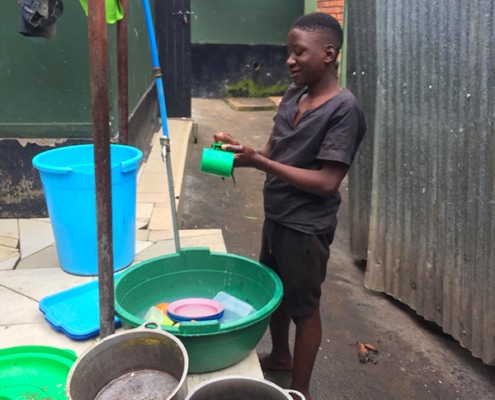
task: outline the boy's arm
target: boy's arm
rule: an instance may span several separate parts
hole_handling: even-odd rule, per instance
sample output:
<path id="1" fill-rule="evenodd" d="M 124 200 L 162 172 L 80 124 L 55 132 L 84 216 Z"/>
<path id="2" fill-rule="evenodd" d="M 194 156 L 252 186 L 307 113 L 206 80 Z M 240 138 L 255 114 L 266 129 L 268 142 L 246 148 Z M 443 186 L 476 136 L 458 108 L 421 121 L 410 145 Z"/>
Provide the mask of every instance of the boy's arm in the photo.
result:
<path id="1" fill-rule="evenodd" d="M 298 188 L 322 197 L 326 197 L 332 195 L 338 190 L 340 185 L 348 170 L 348 166 L 343 163 L 331 161 L 323 161 L 321 170 L 310 170 L 289 166 L 258 155 L 253 158 L 253 166 L 258 169 L 273 175 L 286 182 Z"/>
<path id="2" fill-rule="evenodd" d="M 272 146 L 272 135 L 270 135 L 268 142 L 256 152 L 252 147 L 241 145 L 228 134 L 217 134 L 214 141 L 226 143 L 221 147 L 225 150 L 235 152 L 235 167 L 253 167 L 257 169 L 273 175 L 302 190 L 304 190 L 319 196 L 326 197 L 334 194 L 338 189 L 348 170 L 348 166 L 343 163 L 332 161 L 323 161 L 321 170 L 309 170 L 290 166 L 268 159 Z"/>

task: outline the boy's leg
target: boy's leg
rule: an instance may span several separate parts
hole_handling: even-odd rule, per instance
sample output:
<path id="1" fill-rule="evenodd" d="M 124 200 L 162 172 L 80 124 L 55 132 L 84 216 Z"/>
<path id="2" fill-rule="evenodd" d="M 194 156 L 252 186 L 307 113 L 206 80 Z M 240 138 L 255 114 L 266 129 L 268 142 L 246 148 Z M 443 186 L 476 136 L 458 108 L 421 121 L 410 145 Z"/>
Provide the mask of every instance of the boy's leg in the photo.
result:
<path id="1" fill-rule="evenodd" d="M 284 285 L 284 301 L 272 316 L 270 323 L 270 330 L 272 334 L 272 353 L 267 357 L 261 360 L 263 369 L 282 369 L 281 365 L 285 365 L 285 371 L 291 365 L 286 361 L 290 357 L 289 336 L 289 327 L 291 319 L 296 323 L 296 332 L 294 348 L 292 385 L 293 389 L 301 391 L 307 398 L 311 399 L 309 392 L 310 381 L 317 353 L 321 342 L 322 330 L 319 308 L 319 301 L 321 294 L 321 285 L 325 278 L 327 262 L 329 258 L 329 247 L 333 239 L 333 231 L 327 235 L 309 235 L 274 224 L 265 222 L 263 231 L 264 235 L 260 260 L 273 269 L 281 278 Z"/>
<path id="2" fill-rule="evenodd" d="M 267 370 L 291 371 L 293 368 L 293 362 L 289 342 L 289 330 L 291 319 L 284 306 L 283 302 L 274 312 L 271 317 L 269 326 L 271 335 L 272 347 L 270 354 L 264 354 L 260 355 L 260 362 L 262 369 Z"/>
<path id="3" fill-rule="evenodd" d="M 267 370 L 292 370 L 292 357 L 289 342 L 289 330 L 291 319 L 287 311 L 283 300 L 279 306 L 273 313 L 271 317 L 269 326 L 272 344 L 272 351 L 268 354 L 260 354 L 259 357 L 262 369 Z M 260 254 L 260 261 L 277 272 L 278 267 L 272 251 L 272 246 L 273 238 L 277 236 L 276 226 L 268 221 L 265 221 L 263 228 L 262 242 Z"/>
<path id="4" fill-rule="evenodd" d="M 312 372 L 321 341 L 322 337 L 322 332 L 321 319 L 319 309 L 317 309 L 312 313 L 305 317 L 294 319 L 296 326 L 293 366 L 294 365 L 291 388 L 300 391 L 308 400 L 312 399 L 309 391 Z"/>

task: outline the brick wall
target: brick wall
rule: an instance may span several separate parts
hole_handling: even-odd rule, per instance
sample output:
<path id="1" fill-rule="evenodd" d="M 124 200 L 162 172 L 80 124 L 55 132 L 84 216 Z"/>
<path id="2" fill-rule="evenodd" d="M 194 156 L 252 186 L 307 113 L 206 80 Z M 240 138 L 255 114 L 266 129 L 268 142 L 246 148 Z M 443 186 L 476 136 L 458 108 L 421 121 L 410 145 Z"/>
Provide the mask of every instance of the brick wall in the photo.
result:
<path id="1" fill-rule="evenodd" d="M 317 11 L 322 12 L 328 13 L 338 19 L 342 26 L 343 23 L 344 11 L 344 0 L 318 0 L 317 7 Z"/>

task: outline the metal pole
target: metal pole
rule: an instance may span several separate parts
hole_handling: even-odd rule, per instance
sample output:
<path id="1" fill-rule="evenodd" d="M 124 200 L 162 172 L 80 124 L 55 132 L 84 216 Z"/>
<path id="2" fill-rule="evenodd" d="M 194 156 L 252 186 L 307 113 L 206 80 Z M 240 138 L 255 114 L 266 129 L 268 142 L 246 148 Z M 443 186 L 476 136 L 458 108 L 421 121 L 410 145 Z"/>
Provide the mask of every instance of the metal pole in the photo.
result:
<path id="1" fill-rule="evenodd" d="M 118 89 L 119 97 L 118 101 L 119 115 L 119 143 L 129 145 L 128 118 L 128 48 L 127 25 L 127 0 L 120 0 L 121 5 L 124 15 L 123 19 L 117 22 L 117 44 L 118 52 L 117 56 L 118 60 Z"/>
<path id="2" fill-rule="evenodd" d="M 110 139 L 109 116 L 108 64 L 105 0 L 88 0 L 88 27 L 91 95 L 94 153 L 97 221 L 98 264 L 100 316 L 100 337 L 103 338 L 115 332 L 114 319 L 115 310 L 114 305 L 112 215 L 111 173 L 110 164 Z"/>

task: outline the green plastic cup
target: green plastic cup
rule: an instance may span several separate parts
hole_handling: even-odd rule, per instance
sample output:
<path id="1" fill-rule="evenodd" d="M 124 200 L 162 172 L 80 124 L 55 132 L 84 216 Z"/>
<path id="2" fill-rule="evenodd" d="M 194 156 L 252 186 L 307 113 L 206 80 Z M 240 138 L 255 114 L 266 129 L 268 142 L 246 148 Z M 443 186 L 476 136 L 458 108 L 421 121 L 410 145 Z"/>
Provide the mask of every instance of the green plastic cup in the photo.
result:
<path id="1" fill-rule="evenodd" d="M 227 151 L 221 150 L 222 143 L 214 143 L 211 148 L 207 148 L 203 149 L 200 167 L 201 172 L 215 175 L 228 178 L 231 177 L 234 163 L 234 153 Z"/>

